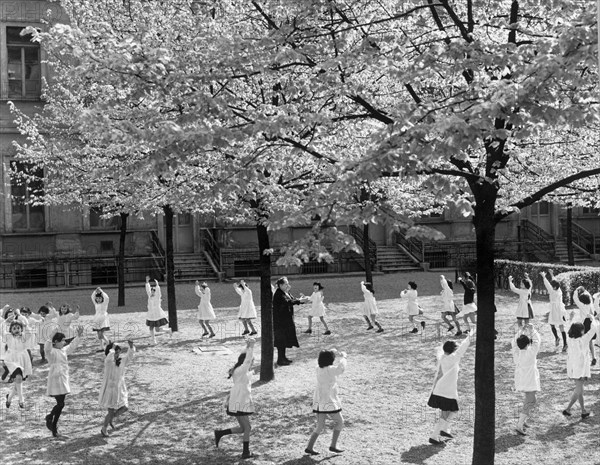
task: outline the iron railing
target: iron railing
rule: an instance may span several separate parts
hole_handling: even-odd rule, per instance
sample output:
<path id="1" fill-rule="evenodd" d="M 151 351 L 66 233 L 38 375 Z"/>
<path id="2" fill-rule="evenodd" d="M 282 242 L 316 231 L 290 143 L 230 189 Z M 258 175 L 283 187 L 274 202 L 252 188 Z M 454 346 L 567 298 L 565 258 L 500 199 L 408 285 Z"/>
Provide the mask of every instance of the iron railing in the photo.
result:
<path id="1" fill-rule="evenodd" d="M 349 231 L 352 236 L 364 252 L 364 235 L 362 229 L 355 226 L 350 226 Z M 369 262 L 373 270 L 377 262 L 377 244 L 373 240 L 369 238 L 368 240 L 369 248 Z M 364 269 L 364 263 L 360 262 L 361 265 Z"/>
<path id="2" fill-rule="evenodd" d="M 573 244 L 577 246 L 587 253 L 591 254 L 600 253 L 600 240 L 597 239 L 594 234 L 575 222 L 571 222 L 572 230 Z M 567 231 L 566 218 L 561 218 L 560 223 L 563 237 L 567 237 Z"/>
<path id="3" fill-rule="evenodd" d="M 556 259 L 555 254 L 555 240 L 553 236 L 535 224 L 528 220 L 524 219 L 519 223 L 519 238 L 525 243 L 525 247 L 528 252 L 533 254 L 535 258 L 541 261 L 552 261 Z"/>

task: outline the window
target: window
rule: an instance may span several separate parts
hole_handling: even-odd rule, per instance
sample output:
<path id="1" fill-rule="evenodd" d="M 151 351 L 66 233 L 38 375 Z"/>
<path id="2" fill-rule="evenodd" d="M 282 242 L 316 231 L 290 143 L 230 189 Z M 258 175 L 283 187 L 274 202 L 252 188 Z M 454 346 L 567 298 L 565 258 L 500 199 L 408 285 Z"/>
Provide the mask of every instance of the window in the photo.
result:
<path id="1" fill-rule="evenodd" d="M 27 35 L 21 36 L 22 27 L 6 27 L 7 51 L 8 99 L 31 100 L 38 100 L 41 95 L 41 74 L 40 47 L 38 43 L 34 43 L 30 41 L 32 35 Z"/>
<path id="2" fill-rule="evenodd" d="M 13 162 L 12 166 L 13 170 L 13 174 L 11 178 L 11 194 L 12 228 L 14 232 L 27 231 L 45 231 L 45 223 L 44 206 L 31 204 L 32 199 L 43 195 L 43 170 L 20 162 Z"/>
<path id="3" fill-rule="evenodd" d="M 115 216 L 108 218 L 102 218 L 103 212 L 102 207 L 91 207 L 89 213 L 90 229 L 115 230 L 120 228 L 121 221 L 120 216 Z"/>
<path id="4" fill-rule="evenodd" d="M 192 224 L 192 215 L 189 213 L 182 213 L 177 215 L 177 222 L 178 226 L 188 226 Z"/>
<path id="5" fill-rule="evenodd" d="M 541 202 L 534 203 L 531 207 L 531 212 L 534 216 L 545 215 L 549 215 L 550 205 L 547 201 L 539 201 Z"/>
<path id="6" fill-rule="evenodd" d="M 585 215 L 589 215 L 596 216 L 600 215 L 600 209 L 596 208 L 587 207 L 583 207 L 582 210 L 582 214 Z"/>

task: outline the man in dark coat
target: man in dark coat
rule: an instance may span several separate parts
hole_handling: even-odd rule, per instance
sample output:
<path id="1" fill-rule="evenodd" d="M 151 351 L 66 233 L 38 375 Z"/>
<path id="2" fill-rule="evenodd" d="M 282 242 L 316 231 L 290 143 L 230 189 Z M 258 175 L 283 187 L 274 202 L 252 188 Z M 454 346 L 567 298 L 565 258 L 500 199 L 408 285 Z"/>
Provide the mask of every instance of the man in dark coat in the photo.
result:
<path id="1" fill-rule="evenodd" d="M 293 316 L 294 314 L 294 305 L 305 303 L 309 299 L 306 297 L 299 299 L 294 298 L 289 292 L 291 287 L 286 277 L 282 277 L 276 281 L 277 288 L 273 297 L 273 314 L 274 346 L 277 348 L 278 354 L 277 364 L 285 366 L 293 362 L 286 357 L 286 348 L 299 347 Z"/>

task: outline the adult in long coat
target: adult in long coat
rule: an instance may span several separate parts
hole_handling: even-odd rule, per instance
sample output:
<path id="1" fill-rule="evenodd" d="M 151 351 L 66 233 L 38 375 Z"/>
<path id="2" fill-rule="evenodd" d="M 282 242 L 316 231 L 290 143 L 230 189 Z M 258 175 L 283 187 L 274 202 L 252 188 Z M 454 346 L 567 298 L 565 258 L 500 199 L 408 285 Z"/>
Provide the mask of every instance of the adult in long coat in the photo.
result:
<path id="1" fill-rule="evenodd" d="M 286 348 L 299 347 L 293 316 L 294 314 L 294 305 L 305 303 L 308 298 L 302 298 L 298 299 L 292 296 L 289 292 L 291 287 L 286 277 L 282 277 L 276 281 L 277 288 L 274 294 L 273 301 L 273 313 L 274 345 L 278 351 L 277 365 L 288 365 L 292 362 L 286 356 Z"/>

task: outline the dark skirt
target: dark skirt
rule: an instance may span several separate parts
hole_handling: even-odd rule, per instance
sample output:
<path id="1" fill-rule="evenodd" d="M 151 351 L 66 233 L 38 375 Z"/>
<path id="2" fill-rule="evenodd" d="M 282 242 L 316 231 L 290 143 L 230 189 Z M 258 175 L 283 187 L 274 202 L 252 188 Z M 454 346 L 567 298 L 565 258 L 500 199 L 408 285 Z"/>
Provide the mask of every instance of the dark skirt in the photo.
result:
<path id="1" fill-rule="evenodd" d="M 234 412 L 230 412 L 227 407 L 226 411 L 227 415 L 236 417 L 243 416 L 248 416 L 253 414 L 255 412 L 244 412 L 240 411 Z"/>
<path id="2" fill-rule="evenodd" d="M 313 409 L 313 413 L 322 414 L 333 414 L 338 413 L 342 411 L 341 407 L 340 409 L 327 411 L 321 411 Z"/>
<path id="3" fill-rule="evenodd" d="M 110 329 L 110 327 L 104 327 L 99 329 L 93 328 L 92 327 L 92 331 L 100 332 L 101 331 L 109 331 Z"/>
<path id="4" fill-rule="evenodd" d="M 428 406 L 439 409 L 443 411 L 448 411 L 455 412 L 459 410 L 458 404 L 456 399 L 451 399 L 440 396 L 433 394 L 432 393 L 428 401 Z"/>
<path id="5" fill-rule="evenodd" d="M 15 381 L 16 376 L 21 376 L 24 381 L 28 378 L 24 376 L 21 368 L 16 368 L 11 374 L 9 370 L 5 365 L 3 373 L 1 377 L 2 380 L 8 382 L 6 383 L 11 383 Z"/>
<path id="6" fill-rule="evenodd" d="M 157 328 L 158 327 L 164 326 L 168 324 L 168 320 L 166 318 L 162 318 L 159 320 L 146 320 L 146 326 L 151 327 Z"/>

